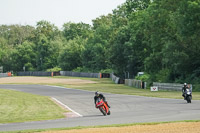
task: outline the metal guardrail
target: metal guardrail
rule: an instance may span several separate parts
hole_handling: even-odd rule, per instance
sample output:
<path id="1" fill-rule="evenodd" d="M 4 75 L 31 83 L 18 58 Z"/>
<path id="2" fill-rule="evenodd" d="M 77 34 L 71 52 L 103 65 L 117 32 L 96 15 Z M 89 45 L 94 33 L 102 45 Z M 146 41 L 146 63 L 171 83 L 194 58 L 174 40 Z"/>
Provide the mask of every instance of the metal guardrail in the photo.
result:
<path id="1" fill-rule="evenodd" d="M 146 90 L 146 82 L 142 82 L 141 80 L 129 79 L 125 79 L 125 85 L 134 87 L 139 88 L 145 88 Z"/>
<path id="2" fill-rule="evenodd" d="M 173 90 L 178 91 L 182 91 L 182 87 L 185 86 L 183 84 L 171 83 L 163 83 L 153 82 L 153 86 L 157 86 L 158 88 L 158 90 L 172 90 L 175 91 Z M 189 86 L 192 90 L 192 84 L 189 84 Z"/>
<path id="3" fill-rule="evenodd" d="M 0 73 L 0 77 L 8 77 L 8 73 Z"/>
<path id="4" fill-rule="evenodd" d="M 34 72 L 26 71 L 28 72 L 17 72 L 17 76 L 53 76 L 51 74 L 53 73 L 51 72 L 44 72 L 40 71 Z"/>
<path id="5" fill-rule="evenodd" d="M 121 79 L 113 74 L 110 74 L 110 76 L 113 82 L 116 82 L 114 83 L 119 84 L 119 80 Z"/>
<path id="6" fill-rule="evenodd" d="M 100 73 L 89 73 L 79 72 L 65 71 L 60 71 L 60 75 L 63 76 L 68 76 L 79 77 L 83 77 L 96 78 L 100 78 Z"/>

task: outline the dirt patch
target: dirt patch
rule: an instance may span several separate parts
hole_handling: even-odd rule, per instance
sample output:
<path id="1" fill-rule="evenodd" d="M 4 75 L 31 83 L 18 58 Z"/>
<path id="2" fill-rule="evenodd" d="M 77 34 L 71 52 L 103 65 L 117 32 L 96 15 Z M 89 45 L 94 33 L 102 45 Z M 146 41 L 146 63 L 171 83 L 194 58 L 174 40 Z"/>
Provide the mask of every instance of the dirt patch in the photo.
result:
<path id="1" fill-rule="evenodd" d="M 123 127 L 115 127 L 101 128 L 97 128 L 79 129 L 68 130 L 58 131 L 54 131 L 40 132 L 43 133 L 200 133 L 200 122 L 181 122 L 179 123 L 169 123 L 165 124 L 151 125 L 139 125 Z"/>
<path id="2" fill-rule="evenodd" d="M 58 78 L 42 77 L 7 77 L 5 78 L 1 78 L 0 80 L 0 84 L 16 83 L 17 84 L 23 83 L 24 84 L 28 83 L 35 84 L 60 84 L 58 83 L 63 84 L 81 84 L 96 83 L 96 82 L 88 80 L 76 79 L 70 79 Z"/>

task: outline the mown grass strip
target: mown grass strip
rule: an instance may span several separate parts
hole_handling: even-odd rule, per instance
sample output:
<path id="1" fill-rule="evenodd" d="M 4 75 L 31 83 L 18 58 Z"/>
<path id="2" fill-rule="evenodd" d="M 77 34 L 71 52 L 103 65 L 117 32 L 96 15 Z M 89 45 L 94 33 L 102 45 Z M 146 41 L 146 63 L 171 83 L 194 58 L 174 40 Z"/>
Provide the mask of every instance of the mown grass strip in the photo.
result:
<path id="1" fill-rule="evenodd" d="M 0 123 L 11 123 L 16 122 L 35 121 L 46 120 L 63 118 L 65 117 L 64 114 L 66 111 L 60 107 L 47 97 L 45 96 L 34 95 L 32 94 L 21 92 L 12 90 L 0 89 Z"/>
<path id="2" fill-rule="evenodd" d="M 138 123 L 122 124 L 118 124 L 108 125 L 92 126 L 79 126 L 75 127 L 63 128 L 57 128 L 43 129 L 27 130 L 16 131 L 12 131 L 0 132 L 1 133 L 36 133 L 48 131 L 52 131 L 52 132 L 56 131 L 71 130 L 78 129 L 82 130 L 80 129 L 96 128 L 102 128 L 117 127 L 126 127 L 130 126 L 145 125 L 156 125 L 161 124 L 174 123 L 178 123 L 183 122 L 187 123 L 200 122 L 200 120 L 185 120 L 183 121 L 176 121 L 160 122 L 154 122 L 142 123 Z"/>

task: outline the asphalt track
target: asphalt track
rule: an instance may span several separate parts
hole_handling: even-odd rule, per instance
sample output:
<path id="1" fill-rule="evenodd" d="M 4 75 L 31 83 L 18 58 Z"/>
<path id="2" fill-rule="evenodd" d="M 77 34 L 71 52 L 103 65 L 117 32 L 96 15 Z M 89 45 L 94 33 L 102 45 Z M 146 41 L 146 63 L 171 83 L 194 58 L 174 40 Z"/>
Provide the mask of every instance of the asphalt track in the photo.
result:
<path id="1" fill-rule="evenodd" d="M 34 85 L 0 85 L 0 89 L 10 89 L 15 90 L 41 95 L 52 97 L 71 108 L 73 110 L 82 117 L 67 118 L 54 120 L 41 121 L 27 122 L 22 123 L 0 124 L 0 131 L 11 131 L 33 129 L 60 128 L 68 127 L 85 126 L 107 125 L 114 124 L 140 123 L 145 122 L 161 122 L 168 121 L 191 120 L 200 120 L 200 100 L 193 100 L 191 104 L 187 104 L 185 100 L 179 99 L 154 98 L 138 96 L 113 94 L 104 93 L 111 108 L 111 116 L 103 116 L 100 111 L 95 108 L 93 98 L 94 96 L 94 92 L 73 89 L 69 89 L 65 88 L 52 86 Z"/>

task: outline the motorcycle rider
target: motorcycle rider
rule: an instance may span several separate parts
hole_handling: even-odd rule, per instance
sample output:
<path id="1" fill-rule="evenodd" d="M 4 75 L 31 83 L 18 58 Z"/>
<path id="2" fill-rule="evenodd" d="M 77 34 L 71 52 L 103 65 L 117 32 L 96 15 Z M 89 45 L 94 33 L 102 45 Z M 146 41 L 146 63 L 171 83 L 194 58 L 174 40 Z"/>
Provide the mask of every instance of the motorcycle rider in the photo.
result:
<path id="1" fill-rule="evenodd" d="M 184 85 L 182 89 L 182 95 L 184 98 L 185 100 L 186 96 L 186 92 L 185 94 L 187 88 L 188 90 L 189 88 L 187 84 L 188 83 L 184 83 Z"/>
<path id="2" fill-rule="evenodd" d="M 104 95 L 100 93 L 97 91 L 96 90 L 94 98 L 95 108 L 96 106 L 96 102 L 98 98 L 103 99 L 103 100 L 109 108 L 110 108 L 110 107 L 107 102 Z"/>

